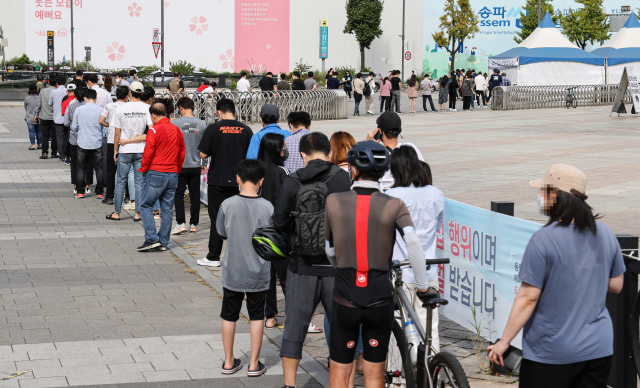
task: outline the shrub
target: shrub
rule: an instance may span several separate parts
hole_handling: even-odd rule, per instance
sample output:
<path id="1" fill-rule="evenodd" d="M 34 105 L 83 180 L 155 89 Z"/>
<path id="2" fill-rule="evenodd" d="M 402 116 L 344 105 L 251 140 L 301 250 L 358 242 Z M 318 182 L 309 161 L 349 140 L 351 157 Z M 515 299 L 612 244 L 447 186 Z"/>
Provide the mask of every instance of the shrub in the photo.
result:
<path id="1" fill-rule="evenodd" d="M 192 64 L 184 60 L 180 60 L 176 62 L 173 62 L 169 61 L 169 71 L 174 72 L 178 72 L 181 74 L 192 74 L 195 70 L 195 65 Z"/>

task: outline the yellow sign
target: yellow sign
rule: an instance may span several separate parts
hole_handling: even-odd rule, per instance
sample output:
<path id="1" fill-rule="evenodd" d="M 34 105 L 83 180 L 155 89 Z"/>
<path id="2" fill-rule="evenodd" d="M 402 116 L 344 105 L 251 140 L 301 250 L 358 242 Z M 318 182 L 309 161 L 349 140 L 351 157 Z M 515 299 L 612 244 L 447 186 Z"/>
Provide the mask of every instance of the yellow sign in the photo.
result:
<path id="1" fill-rule="evenodd" d="M 327 27 L 328 25 L 328 20 L 326 19 L 322 19 L 321 22 L 320 26 L 321 25 L 323 27 Z"/>
<path id="2" fill-rule="evenodd" d="M 54 35 L 54 31 L 47 31 L 47 36 L 49 37 L 53 37 Z"/>

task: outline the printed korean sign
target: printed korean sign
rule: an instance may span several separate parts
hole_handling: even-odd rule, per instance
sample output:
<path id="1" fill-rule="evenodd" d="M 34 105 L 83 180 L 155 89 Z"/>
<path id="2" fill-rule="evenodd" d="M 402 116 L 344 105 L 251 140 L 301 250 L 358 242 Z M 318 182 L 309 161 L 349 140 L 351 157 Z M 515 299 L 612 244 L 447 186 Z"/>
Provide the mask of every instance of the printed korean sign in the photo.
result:
<path id="1" fill-rule="evenodd" d="M 521 285 L 517 277 L 524 250 L 530 238 L 542 226 L 535 223 L 489 211 L 451 200 L 446 199 L 443 227 L 436 237 L 438 257 L 450 258 L 450 264 L 438 266 L 439 293 L 450 302 L 441 309 L 445 316 L 472 330 L 472 308 L 474 309 L 479 323 L 481 317 L 482 335 L 493 340 L 501 337 L 516 295 Z M 521 334 L 511 344 L 521 348 Z"/>

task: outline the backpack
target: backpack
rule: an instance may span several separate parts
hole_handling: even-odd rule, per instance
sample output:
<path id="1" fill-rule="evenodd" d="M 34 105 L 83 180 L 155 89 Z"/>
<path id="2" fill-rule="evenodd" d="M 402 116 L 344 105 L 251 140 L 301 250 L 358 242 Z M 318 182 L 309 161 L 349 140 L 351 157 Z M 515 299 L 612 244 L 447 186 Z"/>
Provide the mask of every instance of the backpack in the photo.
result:
<path id="1" fill-rule="evenodd" d="M 317 181 L 310 183 L 302 183 L 297 173 L 293 173 L 289 176 L 294 179 L 300 186 L 297 192 L 293 212 L 292 210 L 291 215 L 295 220 L 296 239 L 294 251 L 299 255 L 312 263 L 317 263 L 327 258 L 325 251 L 325 236 L 324 232 L 325 210 L 326 199 L 329 194 L 329 190 L 327 184 L 333 177 L 343 170 L 337 167 L 329 174 L 324 181 Z"/>
<path id="2" fill-rule="evenodd" d="M 363 95 L 366 96 L 370 96 L 372 91 L 370 86 L 370 82 L 372 81 L 366 82 L 365 80 L 365 85 L 363 91 Z"/>

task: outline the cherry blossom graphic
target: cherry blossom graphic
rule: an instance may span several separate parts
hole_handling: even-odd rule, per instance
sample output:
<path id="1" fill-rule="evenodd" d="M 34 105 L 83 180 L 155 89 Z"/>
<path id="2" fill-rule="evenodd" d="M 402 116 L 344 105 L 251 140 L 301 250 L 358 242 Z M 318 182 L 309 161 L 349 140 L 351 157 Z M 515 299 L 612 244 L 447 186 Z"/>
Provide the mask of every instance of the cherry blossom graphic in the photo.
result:
<path id="1" fill-rule="evenodd" d="M 254 74 L 260 74 L 265 72 L 266 70 L 266 66 L 262 64 L 251 64 L 250 67 L 251 72 Z"/>
<path id="2" fill-rule="evenodd" d="M 113 42 L 107 47 L 106 52 L 109 53 L 108 57 L 111 61 L 115 61 L 116 59 L 119 61 L 123 59 L 124 57 L 123 53 L 127 52 L 126 51 L 124 45 L 120 45 L 119 42 Z"/>
<path id="3" fill-rule="evenodd" d="M 140 17 L 140 12 L 142 9 L 142 7 L 135 2 L 133 2 L 132 5 L 127 7 L 127 9 L 129 12 L 129 16 L 132 17 Z"/>
<path id="4" fill-rule="evenodd" d="M 229 49 L 226 50 L 226 55 L 221 53 L 219 57 L 222 62 L 223 60 L 222 68 L 225 69 L 230 68 L 234 68 L 234 59 L 233 50 Z"/>
<path id="5" fill-rule="evenodd" d="M 165 1 L 164 6 L 165 4 L 165 8 L 170 6 L 170 3 L 167 1 Z"/>
<path id="6" fill-rule="evenodd" d="M 208 24 L 206 24 L 207 19 L 203 16 L 194 16 L 191 20 L 192 24 L 189 25 L 190 31 L 195 31 L 196 36 L 197 35 L 203 35 L 203 32 L 208 30 Z"/>

